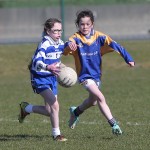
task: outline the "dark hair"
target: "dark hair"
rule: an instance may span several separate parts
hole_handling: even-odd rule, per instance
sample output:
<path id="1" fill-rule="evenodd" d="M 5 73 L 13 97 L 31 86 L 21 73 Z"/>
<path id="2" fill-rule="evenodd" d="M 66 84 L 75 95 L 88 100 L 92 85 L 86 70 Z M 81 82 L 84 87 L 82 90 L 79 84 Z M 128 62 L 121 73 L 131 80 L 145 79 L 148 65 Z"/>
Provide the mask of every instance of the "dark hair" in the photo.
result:
<path id="1" fill-rule="evenodd" d="M 81 19 L 82 18 L 86 17 L 90 17 L 90 18 L 93 24 L 94 20 L 94 16 L 92 11 L 87 9 L 87 10 L 78 11 L 76 14 L 77 18 L 75 21 L 76 26 L 78 26 Z"/>
<path id="2" fill-rule="evenodd" d="M 44 24 L 44 32 L 46 35 L 47 30 L 51 30 L 51 29 L 54 25 L 56 23 L 61 23 L 61 20 L 55 18 L 51 18 L 47 20 L 46 21 Z"/>

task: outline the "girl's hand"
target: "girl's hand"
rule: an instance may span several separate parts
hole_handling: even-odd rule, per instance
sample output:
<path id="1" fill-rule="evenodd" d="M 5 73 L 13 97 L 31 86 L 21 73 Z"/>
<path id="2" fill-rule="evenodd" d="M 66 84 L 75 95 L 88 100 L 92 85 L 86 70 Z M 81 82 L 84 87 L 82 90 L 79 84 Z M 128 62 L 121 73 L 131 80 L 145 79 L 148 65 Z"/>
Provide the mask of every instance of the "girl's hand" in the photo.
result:
<path id="1" fill-rule="evenodd" d="M 135 62 L 129 62 L 128 65 L 129 63 L 130 67 L 134 67 L 135 66 Z"/>
<path id="2" fill-rule="evenodd" d="M 69 45 L 68 45 L 71 50 L 74 51 L 77 49 L 77 44 L 74 42 L 70 42 Z"/>
<path id="3" fill-rule="evenodd" d="M 58 75 L 60 71 L 60 67 L 59 63 L 55 62 L 57 63 L 50 64 L 52 65 L 47 65 L 46 70 L 50 71 L 52 73 L 57 76 Z"/>

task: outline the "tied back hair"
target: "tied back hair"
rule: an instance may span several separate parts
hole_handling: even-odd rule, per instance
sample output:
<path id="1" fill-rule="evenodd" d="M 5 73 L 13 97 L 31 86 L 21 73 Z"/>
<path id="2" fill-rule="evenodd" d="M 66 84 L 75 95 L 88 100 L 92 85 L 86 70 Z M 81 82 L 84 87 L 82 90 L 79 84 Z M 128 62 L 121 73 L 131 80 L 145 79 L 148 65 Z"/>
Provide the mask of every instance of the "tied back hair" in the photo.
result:
<path id="1" fill-rule="evenodd" d="M 51 18 L 47 20 L 46 21 L 43 26 L 44 26 L 44 31 L 43 29 L 42 37 L 46 36 L 47 34 L 48 36 L 47 31 L 48 31 L 52 29 L 55 23 L 62 23 L 61 20 L 60 20 L 56 18 Z M 33 61 L 32 62 L 32 58 L 30 62 L 28 65 L 28 69 L 31 70 Z"/>

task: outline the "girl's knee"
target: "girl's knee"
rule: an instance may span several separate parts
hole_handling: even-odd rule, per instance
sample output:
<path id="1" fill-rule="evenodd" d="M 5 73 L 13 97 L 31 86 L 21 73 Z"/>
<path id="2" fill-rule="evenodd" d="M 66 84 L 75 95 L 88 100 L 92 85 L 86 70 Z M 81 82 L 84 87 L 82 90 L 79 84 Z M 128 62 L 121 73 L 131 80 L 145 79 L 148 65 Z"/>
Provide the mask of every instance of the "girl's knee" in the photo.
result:
<path id="1" fill-rule="evenodd" d="M 59 110 L 59 104 L 57 100 L 52 106 L 51 104 L 51 109 L 56 111 Z"/>
<path id="2" fill-rule="evenodd" d="M 106 103 L 105 98 L 100 98 L 96 101 L 101 105 L 102 105 Z"/>
<path id="3" fill-rule="evenodd" d="M 92 106 L 96 106 L 97 105 L 97 101 L 94 101 L 92 104 Z"/>
<path id="4" fill-rule="evenodd" d="M 50 115 L 51 111 L 50 106 L 49 105 L 45 105 L 45 110 L 46 110 L 48 114 L 46 115 Z"/>

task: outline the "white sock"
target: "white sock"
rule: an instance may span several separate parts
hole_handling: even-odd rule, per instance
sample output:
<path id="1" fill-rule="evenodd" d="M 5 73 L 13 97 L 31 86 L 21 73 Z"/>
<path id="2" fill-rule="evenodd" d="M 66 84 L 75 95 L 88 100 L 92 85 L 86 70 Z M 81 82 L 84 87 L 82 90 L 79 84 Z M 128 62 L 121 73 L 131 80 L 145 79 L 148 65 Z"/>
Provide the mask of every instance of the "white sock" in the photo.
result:
<path id="1" fill-rule="evenodd" d="M 58 128 L 52 128 L 52 134 L 54 137 L 55 139 L 56 136 L 60 135 L 60 129 Z"/>
<path id="2" fill-rule="evenodd" d="M 33 109 L 33 105 L 30 104 L 25 107 L 25 111 L 28 113 L 32 113 L 33 112 L 32 107 Z"/>

